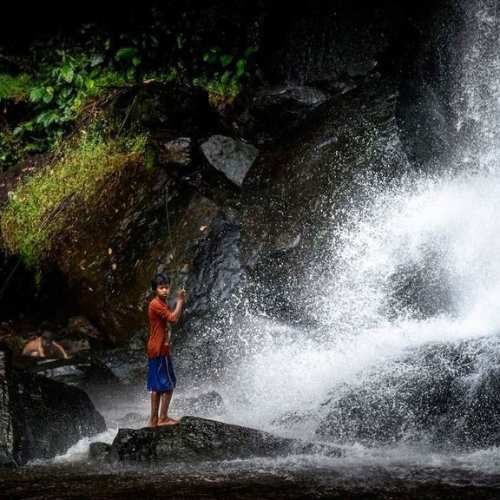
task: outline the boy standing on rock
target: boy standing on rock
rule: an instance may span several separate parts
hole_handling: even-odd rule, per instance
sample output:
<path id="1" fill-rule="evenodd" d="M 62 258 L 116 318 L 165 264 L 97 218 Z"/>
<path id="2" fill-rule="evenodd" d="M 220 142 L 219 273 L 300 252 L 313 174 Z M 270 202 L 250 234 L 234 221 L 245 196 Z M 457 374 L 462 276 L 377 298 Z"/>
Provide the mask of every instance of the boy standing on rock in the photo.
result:
<path id="1" fill-rule="evenodd" d="M 170 280 L 165 274 L 157 274 L 152 281 L 152 288 L 156 296 L 150 301 L 148 309 L 149 327 L 149 335 L 147 345 L 148 365 L 147 388 L 151 393 L 151 416 L 149 422 L 149 427 L 155 427 L 159 425 L 169 425 L 176 424 L 177 420 L 168 417 L 168 411 L 174 388 L 176 384 L 176 379 L 171 357 L 170 334 L 170 323 L 177 323 L 181 315 L 185 300 L 185 292 L 182 288 L 177 294 L 177 301 L 174 311 L 170 308 L 166 301 L 170 293 Z M 160 409 L 160 414 L 158 419 L 158 409 Z"/>

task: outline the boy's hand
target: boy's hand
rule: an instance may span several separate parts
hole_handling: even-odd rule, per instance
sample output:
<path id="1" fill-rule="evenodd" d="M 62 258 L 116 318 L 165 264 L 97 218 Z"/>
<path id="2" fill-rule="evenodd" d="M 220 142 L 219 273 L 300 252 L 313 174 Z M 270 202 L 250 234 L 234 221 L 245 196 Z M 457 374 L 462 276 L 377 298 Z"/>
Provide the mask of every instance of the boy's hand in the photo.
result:
<path id="1" fill-rule="evenodd" d="M 184 302 L 186 297 L 186 293 L 184 289 L 180 289 L 179 291 L 178 289 L 177 295 L 178 299 Z"/>

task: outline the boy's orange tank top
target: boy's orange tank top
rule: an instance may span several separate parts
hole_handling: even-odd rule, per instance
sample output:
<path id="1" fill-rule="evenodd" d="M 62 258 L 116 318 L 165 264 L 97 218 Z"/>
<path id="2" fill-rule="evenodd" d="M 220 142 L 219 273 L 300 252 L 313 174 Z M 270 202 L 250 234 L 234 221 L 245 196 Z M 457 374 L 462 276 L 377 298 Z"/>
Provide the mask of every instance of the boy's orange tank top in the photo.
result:
<path id="1" fill-rule="evenodd" d="M 175 320 L 173 312 L 165 302 L 156 296 L 150 301 L 148 309 L 149 327 L 149 335 L 147 345 L 147 352 L 148 358 L 152 358 L 160 356 L 165 356 L 170 354 L 169 335 L 169 327 L 168 323 Z"/>

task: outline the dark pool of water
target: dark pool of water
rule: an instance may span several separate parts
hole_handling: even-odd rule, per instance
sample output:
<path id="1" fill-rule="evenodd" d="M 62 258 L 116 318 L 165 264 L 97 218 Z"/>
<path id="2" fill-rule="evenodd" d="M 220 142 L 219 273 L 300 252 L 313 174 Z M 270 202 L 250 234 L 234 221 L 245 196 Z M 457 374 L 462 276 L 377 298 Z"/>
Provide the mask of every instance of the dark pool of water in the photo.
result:
<path id="1" fill-rule="evenodd" d="M 195 465 L 181 464 L 168 467 L 143 469 L 125 467 L 118 469 L 109 466 L 101 467 L 87 463 L 28 466 L 12 471 L 0 472 L 0 499 L 113 499 L 134 498 L 138 500 L 169 498 L 211 498 L 262 499 L 273 498 L 284 499 L 309 498 L 434 500 L 450 499 L 500 499 L 500 473 L 446 469 L 429 467 L 358 465 L 352 464 L 338 465 L 313 463 L 309 468 L 305 462 L 262 460 L 250 460 L 212 464 L 208 463 Z"/>

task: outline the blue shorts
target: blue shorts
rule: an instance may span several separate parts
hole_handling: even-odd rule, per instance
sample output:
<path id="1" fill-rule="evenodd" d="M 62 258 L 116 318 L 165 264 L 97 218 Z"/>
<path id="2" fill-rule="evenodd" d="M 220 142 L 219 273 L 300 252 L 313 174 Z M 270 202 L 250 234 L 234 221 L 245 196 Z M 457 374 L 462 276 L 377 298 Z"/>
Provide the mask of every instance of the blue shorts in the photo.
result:
<path id="1" fill-rule="evenodd" d="M 147 389 L 148 391 L 159 392 L 170 392 L 176 387 L 176 379 L 172 360 L 170 356 L 161 356 L 148 359 Z"/>

